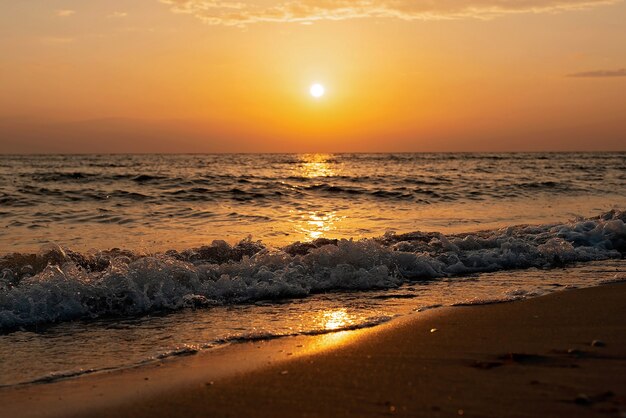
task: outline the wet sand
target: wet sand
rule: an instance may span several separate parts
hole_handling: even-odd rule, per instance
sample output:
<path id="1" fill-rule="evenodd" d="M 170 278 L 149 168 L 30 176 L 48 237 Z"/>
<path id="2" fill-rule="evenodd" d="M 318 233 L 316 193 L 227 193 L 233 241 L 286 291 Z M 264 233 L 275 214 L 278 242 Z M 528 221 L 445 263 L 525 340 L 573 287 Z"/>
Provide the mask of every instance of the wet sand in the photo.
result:
<path id="1" fill-rule="evenodd" d="M 0 389 L 0 417 L 48 417 L 61 416 L 84 417 L 265 417 L 406 416 L 441 417 L 457 416 L 480 417 L 626 417 L 626 282 L 587 289 L 571 290 L 519 302 L 438 309 L 409 316 L 375 328 L 322 335 L 238 344 L 193 356 L 175 359 L 134 369 L 100 374 L 46 384 Z"/>

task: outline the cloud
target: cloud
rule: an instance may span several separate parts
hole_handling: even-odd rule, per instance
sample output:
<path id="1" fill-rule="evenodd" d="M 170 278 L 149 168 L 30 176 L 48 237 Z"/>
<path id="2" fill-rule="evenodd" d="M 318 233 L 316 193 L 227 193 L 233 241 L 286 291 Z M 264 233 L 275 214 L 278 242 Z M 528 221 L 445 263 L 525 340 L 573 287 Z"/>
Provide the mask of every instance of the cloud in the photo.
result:
<path id="1" fill-rule="evenodd" d="M 74 10 L 65 9 L 63 10 L 57 10 L 56 12 L 56 16 L 59 17 L 69 17 L 75 14 L 77 12 Z"/>
<path id="2" fill-rule="evenodd" d="M 124 18 L 128 16 L 128 13 L 126 12 L 121 12 L 117 11 L 112 13 L 107 16 L 109 18 Z"/>
<path id="3" fill-rule="evenodd" d="M 174 12 L 191 14 L 209 24 L 216 25 L 242 26 L 262 22 L 292 22 L 307 23 L 323 20 L 339 20 L 373 18 L 384 18 L 406 20 L 432 20 L 469 18 L 486 19 L 513 13 L 545 13 L 587 9 L 601 5 L 617 3 L 623 0 L 403 0 L 271 0 L 260 3 L 225 0 L 159 0 L 163 3 L 169 4 Z"/>
<path id="4" fill-rule="evenodd" d="M 622 77 L 626 77 L 626 68 L 621 69 L 613 70 L 599 70 L 583 72 L 569 74 L 568 77 L 583 78 L 601 78 Z"/>

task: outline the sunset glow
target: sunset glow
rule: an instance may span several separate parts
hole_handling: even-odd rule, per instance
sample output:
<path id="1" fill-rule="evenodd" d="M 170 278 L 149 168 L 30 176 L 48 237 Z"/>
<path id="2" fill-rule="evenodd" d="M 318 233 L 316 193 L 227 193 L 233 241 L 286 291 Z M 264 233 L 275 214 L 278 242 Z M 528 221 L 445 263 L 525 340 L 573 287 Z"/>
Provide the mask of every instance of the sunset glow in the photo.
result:
<path id="1" fill-rule="evenodd" d="M 4 152 L 386 152 L 622 149 L 626 132 L 622 111 L 626 106 L 626 83 L 623 41 L 626 37 L 626 2 L 573 0 L 517 3 L 459 1 L 452 3 L 366 1 L 358 7 L 345 7 L 345 2 L 270 1 L 255 3 L 219 2 L 166 0 L 118 2 L 68 0 L 52 5 L 40 0 L 33 2 L 3 2 L 0 8 L 0 47 L 5 58 L 0 69 L 0 135 Z"/>
<path id="2" fill-rule="evenodd" d="M 284 417 L 457 416 L 572 416 L 623 412 L 624 379 L 618 371 L 626 365 L 625 284 L 620 284 L 626 265 L 626 0 L 33 0 L 0 2 L 0 415 L 10 417 L 54 416 L 164 418 L 196 416 Z M 594 357 L 563 355 L 568 346 Z"/>

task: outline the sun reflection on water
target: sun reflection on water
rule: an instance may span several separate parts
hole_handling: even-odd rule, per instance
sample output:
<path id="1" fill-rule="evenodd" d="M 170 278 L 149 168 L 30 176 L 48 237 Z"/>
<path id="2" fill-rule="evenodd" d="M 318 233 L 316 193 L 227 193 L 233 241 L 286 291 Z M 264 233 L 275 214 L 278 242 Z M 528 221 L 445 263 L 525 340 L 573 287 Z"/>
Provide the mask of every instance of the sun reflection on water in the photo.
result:
<path id="1" fill-rule="evenodd" d="M 330 155 L 322 154 L 306 154 L 301 157 L 301 163 L 298 168 L 302 176 L 307 178 L 326 177 L 331 177 L 335 175 L 335 173 L 329 161 L 331 157 Z"/>
<path id="2" fill-rule="evenodd" d="M 319 328 L 330 332 L 317 337 L 314 344 L 308 348 L 310 352 L 319 352 L 346 343 L 357 335 L 350 331 L 341 331 L 343 328 L 348 327 L 357 323 L 358 319 L 354 314 L 350 314 L 346 308 L 340 308 L 338 309 L 323 309 L 316 312 L 312 312 L 313 317 L 313 321 Z"/>
<path id="3" fill-rule="evenodd" d="M 304 241 L 312 241 L 327 236 L 332 232 L 338 229 L 338 223 L 344 220 L 346 216 L 339 216 L 335 210 L 328 210 L 323 206 L 320 207 L 321 200 L 313 200 L 306 208 L 304 207 L 290 211 L 290 219 L 294 219 L 294 228 L 297 236 Z M 337 174 L 337 164 L 332 160 L 332 156 L 327 154 L 305 154 L 300 156 L 300 162 L 293 167 L 294 175 L 309 179 L 320 179 L 316 181 L 333 187 L 333 179 Z"/>
<path id="4" fill-rule="evenodd" d="M 342 219 L 342 217 L 337 216 L 335 212 L 322 213 L 310 212 L 302 214 L 302 223 L 296 228 L 305 235 L 307 240 L 314 240 L 322 237 L 328 232 L 336 229 L 336 222 Z"/>
<path id="5" fill-rule="evenodd" d="M 325 330 L 334 330 L 342 328 L 352 324 L 354 319 L 348 314 L 346 309 L 338 309 L 336 310 L 322 311 L 321 322 Z"/>

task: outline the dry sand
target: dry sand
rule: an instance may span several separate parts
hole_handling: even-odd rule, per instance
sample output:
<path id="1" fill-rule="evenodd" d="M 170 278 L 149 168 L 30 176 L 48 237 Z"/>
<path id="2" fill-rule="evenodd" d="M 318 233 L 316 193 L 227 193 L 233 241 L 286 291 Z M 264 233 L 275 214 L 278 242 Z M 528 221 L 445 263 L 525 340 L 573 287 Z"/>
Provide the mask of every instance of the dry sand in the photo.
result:
<path id="1" fill-rule="evenodd" d="M 64 416 L 97 417 L 270 417 L 400 416 L 446 417 L 463 415 L 469 417 L 626 417 L 626 283 L 587 289 L 566 291 L 530 300 L 501 304 L 440 309 L 412 315 L 375 328 L 313 337 L 300 337 L 235 345 L 193 356 L 129 370 L 93 375 L 65 381 L 0 390 L 0 417 L 43 417 Z"/>

